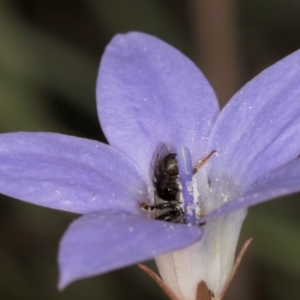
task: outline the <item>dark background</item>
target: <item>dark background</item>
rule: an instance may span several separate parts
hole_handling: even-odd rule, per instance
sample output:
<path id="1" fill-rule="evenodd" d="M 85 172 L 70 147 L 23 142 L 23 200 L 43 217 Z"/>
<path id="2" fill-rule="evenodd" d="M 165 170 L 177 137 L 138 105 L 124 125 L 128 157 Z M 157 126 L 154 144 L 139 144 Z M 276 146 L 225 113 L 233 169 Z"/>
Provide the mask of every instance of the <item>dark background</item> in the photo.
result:
<path id="1" fill-rule="evenodd" d="M 52 131 L 105 141 L 98 123 L 95 106 L 95 83 L 99 61 L 105 46 L 115 33 L 137 30 L 153 34 L 172 44 L 194 60 L 202 68 L 214 87 L 223 105 L 242 85 L 266 67 L 288 54 L 300 48 L 300 2 L 296 0 L 222 0 L 61 0 L 0 0 L 0 131 Z M 61 292 L 57 290 L 58 271 L 56 261 L 59 239 L 70 222 L 78 216 L 73 214 L 42 208 L 1 196 L 0 203 L 0 299 L 135 299 L 166 299 L 162 291 L 141 271 L 134 266 L 74 283 Z M 299 194 L 290 197 L 273 201 L 250 208 L 240 239 L 241 244 L 249 237 L 255 238 L 244 259 L 228 294 L 226 299 L 261 299 L 265 300 L 300 299 L 300 209 Z M 151 261 L 150 267 L 156 268 Z"/>

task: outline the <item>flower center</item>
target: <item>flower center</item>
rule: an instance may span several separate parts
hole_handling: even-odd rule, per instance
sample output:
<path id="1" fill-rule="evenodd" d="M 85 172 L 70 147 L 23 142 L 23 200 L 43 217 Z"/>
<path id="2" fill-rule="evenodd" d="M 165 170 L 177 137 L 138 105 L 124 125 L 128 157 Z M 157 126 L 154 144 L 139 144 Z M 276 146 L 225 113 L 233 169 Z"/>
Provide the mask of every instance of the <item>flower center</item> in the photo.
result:
<path id="1" fill-rule="evenodd" d="M 151 163 L 153 174 L 151 175 L 154 189 L 154 205 L 149 205 L 143 201 L 140 205 L 141 209 L 152 213 L 154 218 L 160 220 L 177 223 L 195 224 L 199 224 L 200 212 L 200 207 L 198 202 L 198 198 L 194 190 L 197 191 L 197 189 L 193 187 L 197 184 L 194 180 L 194 175 L 198 170 L 212 155 L 215 151 L 211 152 L 208 156 L 198 162 L 195 167 L 193 167 L 191 155 L 189 149 L 185 147 L 177 147 L 176 152 L 169 152 L 165 144 L 160 144 L 155 153 L 154 158 Z"/>

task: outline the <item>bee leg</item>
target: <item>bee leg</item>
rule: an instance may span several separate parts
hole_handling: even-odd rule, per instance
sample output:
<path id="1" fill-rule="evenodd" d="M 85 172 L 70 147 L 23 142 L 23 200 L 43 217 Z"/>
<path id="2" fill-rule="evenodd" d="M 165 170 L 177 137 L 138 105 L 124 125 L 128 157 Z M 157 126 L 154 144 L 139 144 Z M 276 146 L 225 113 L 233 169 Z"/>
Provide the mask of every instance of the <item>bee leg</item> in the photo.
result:
<path id="1" fill-rule="evenodd" d="M 211 153 L 202 159 L 198 161 L 196 165 L 193 169 L 193 174 L 196 174 L 197 172 L 204 163 L 215 153 L 216 153 L 216 150 L 213 150 Z"/>
<path id="2" fill-rule="evenodd" d="M 140 204 L 140 208 L 144 211 L 147 211 L 152 212 L 156 210 L 168 209 L 169 208 L 173 209 L 174 208 L 174 204 L 172 202 L 168 202 L 155 205 L 149 205 L 145 202 L 141 202 Z"/>
<path id="3" fill-rule="evenodd" d="M 178 209 L 178 207 L 172 206 L 174 207 L 169 207 L 173 209 L 169 211 L 168 212 L 161 215 L 156 218 L 157 220 L 161 220 L 174 223 L 184 223 L 184 218 L 183 214 L 182 209 Z"/>

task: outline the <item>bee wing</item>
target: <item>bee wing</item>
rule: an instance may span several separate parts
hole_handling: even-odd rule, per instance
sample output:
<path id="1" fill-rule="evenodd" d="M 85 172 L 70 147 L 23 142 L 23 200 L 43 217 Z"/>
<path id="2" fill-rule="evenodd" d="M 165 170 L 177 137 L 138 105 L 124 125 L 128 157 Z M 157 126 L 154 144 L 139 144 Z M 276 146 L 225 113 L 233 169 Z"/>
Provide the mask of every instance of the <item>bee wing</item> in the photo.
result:
<path id="1" fill-rule="evenodd" d="M 169 154 L 169 151 L 167 147 L 164 143 L 162 143 L 162 142 L 158 144 L 153 154 L 150 164 L 150 170 L 149 174 L 152 184 L 153 182 L 155 173 L 157 173 L 157 168 L 158 168 L 160 163 L 167 154 Z M 156 194 L 154 185 L 152 186 L 154 197 L 154 205 L 156 205 L 160 203 L 160 200 Z M 157 212 L 155 212 L 155 217 L 158 217 Z"/>
<path id="2" fill-rule="evenodd" d="M 150 177 L 152 182 L 153 180 L 153 178 L 156 171 L 160 163 L 164 157 L 168 154 L 169 154 L 169 151 L 166 145 L 167 144 L 161 143 L 158 144 L 153 154 L 150 164 Z"/>

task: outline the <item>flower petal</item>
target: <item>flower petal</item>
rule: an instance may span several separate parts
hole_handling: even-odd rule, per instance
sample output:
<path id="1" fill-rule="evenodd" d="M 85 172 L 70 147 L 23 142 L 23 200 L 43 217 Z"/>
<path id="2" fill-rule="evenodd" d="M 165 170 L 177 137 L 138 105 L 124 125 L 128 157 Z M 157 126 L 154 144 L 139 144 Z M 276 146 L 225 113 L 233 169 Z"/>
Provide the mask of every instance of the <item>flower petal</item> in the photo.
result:
<path id="1" fill-rule="evenodd" d="M 86 213 L 104 209 L 118 209 L 134 213 L 141 214 L 138 201 L 145 201 L 147 194 L 147 188 L 142 177 L 130 160 L 121 153 L 109 146 L 96 141 L 50 133 L 12 133 L 0 135 L 0 192 L 7 195 L 29 202 L 43 206 L 79 213 Z"/>
<path id="2" fill-rule="evenodd" d="M 162 142 L 174 147 L 181 146 L 188 147 L 195 161 L 204 155 L 204 151 L 206 147 L 206 140 L 218 112 L 218 105 L 214 92 L 201 72 L 190 60 L 173 47 L 150 35 L 139 33 L 130 33 L 115 36 L 106 49 L 101 62 L 97 86 L 97 104 L 101 125 L 110 144 L 129 156 L 142 168 L 144 173 L 148 175 L 150 161 L 157 145 Z"/>
<path id="3" fill-rule="evenodd" d="M 60 277 L 59 287 L 63 288 L 71 282 L 80 279 L 96 275 L 135 263 L 147 260 L 163 253 L 183 248 L 200 239 L 202 234 L 202 228 L 195 226 L 189 226 L 142 218 L 125 213 L 110 211 L 105 212 L 88 214 L 78 219 L 72 223 L 61 240 L 59 255 Z"/>
<path id="4" fill-rule="evenodd" d="M 261 73 L 243 87 L 232 99 L 221 113 L 209 139 L 209 150 L 217 150 L 218 156 L 214 156 L 210 162 L 210 173 L 215 177 L 220 178 L 225 171 L 229 177 L 239 178 L 243 191 L 247 190 L 254 182 L 264 174 L 296 158 L 299 153 L 300 109 L 300 50 L 283 59 Z"/>
<path id="5" fill-rule="evenodd" d="M 300 158 L 295 159 L 287 164 L 276 169 L 268 173 L 255 182 L 251 189 L 242 196 L 234 200 L 229 201 L 219 208 L 215 210 L 210 213 L 204 218 L 205 220 L 217 217 L 231 212 L 239 209 L 248 207 L 259 203 L 290 194 L 300 191 Z"/>
<path id="6" fill-rule="evenodd" d="M 196 300 L 196 291 L 198 283 L 203 279 L 208 287 L 215 295 L 215 299 L 220 299 L 219 296 L 232 270 L 234 259 L 234 255 L 242 224 L 246 215 L 246 210 L 241 210 L 230 214 L 226 215 L 214 220 L 209 221 L 202 227 L 203 231 L 203 236 L 200 240 L 186 248 L 161 255 L 155 258 L 160 274 L 165 283 L 169 286 L 179 299 L 192 300 Z"/>

